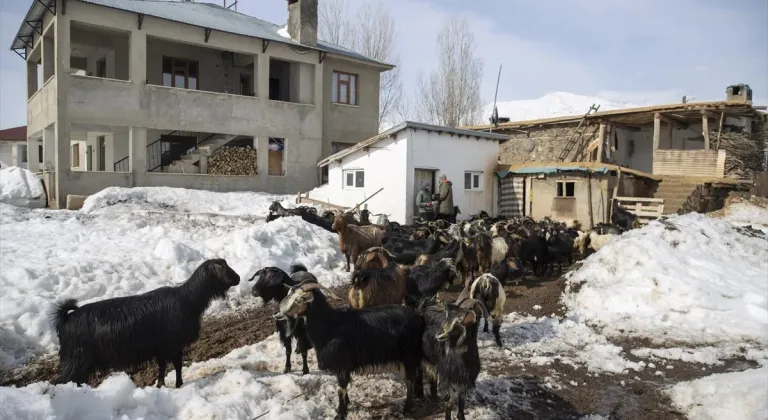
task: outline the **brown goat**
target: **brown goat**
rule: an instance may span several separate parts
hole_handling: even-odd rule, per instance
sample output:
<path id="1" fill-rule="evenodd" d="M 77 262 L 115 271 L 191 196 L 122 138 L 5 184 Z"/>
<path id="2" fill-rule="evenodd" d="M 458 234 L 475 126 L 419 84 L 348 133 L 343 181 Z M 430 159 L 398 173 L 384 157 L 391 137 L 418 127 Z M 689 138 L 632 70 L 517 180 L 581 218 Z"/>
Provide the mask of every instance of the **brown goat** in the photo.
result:
<path id="1" fill-rule="evenodd" d="M 373 225 L 365 226 L 356 226 L 350 225 L 344 215 L 337 215 L 332 225 L 332 229 L 338 232 L 340 249 L 346 258 L 346 271 L 350 271 L 350 258 L 356 262 L 360 252 L 372 247 L 381 246 L 386 237 L 386 232 L 379 227 Z"/>
<path id="2" fill-rule="evenodd" d="M 409 267 L 395 263 L 393 255 L 381 247 L 372 247 L 359 256 L 356 262 L 356 269 L 352 276 L 352 284 L 348 293 L 348 299 L 350 306 L 357 309 L 390 304 L 400 304 L 404 301 L 406 283 L 408 276 Z"/>

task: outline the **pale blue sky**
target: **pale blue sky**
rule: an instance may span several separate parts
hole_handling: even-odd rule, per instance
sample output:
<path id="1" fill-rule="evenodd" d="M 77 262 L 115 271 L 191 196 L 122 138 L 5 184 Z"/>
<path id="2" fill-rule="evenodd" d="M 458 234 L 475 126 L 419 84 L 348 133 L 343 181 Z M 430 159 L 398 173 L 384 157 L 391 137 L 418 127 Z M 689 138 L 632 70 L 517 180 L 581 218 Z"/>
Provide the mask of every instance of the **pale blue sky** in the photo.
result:
<path id="1" fill-rule="evenodd" d="M 768 97 L 768 2 L 764 0 L 537 0 L 383 0 L 389 5 L 398 25 L 397 48 L 400 54 L 405 94 L 413 94 L 419 70 L 428 70 L 435 57 L 435 38 L 442 22 L 455 16 L 467 17 L 476 37 L 479 56 L 484 59 L 485 67 L 482 91 L 484 102 L 492 102 L 499 63 L 504 64 L 499 91 L 499 100 L 532 99 L 556 90 L 641 103 L 678 102 L 683 93 L 698 100 L 724 99 L 724 88 L 730 84 L 744 82 L 752 86 L 756 102 L 763 105 Z M 24 61 L 8 48 L 32 0 L 0 0 L 0 128 L 26 124 Z M 239 11 L 279 24 L 287 20 L 286 0 L 239 0 Z"/>

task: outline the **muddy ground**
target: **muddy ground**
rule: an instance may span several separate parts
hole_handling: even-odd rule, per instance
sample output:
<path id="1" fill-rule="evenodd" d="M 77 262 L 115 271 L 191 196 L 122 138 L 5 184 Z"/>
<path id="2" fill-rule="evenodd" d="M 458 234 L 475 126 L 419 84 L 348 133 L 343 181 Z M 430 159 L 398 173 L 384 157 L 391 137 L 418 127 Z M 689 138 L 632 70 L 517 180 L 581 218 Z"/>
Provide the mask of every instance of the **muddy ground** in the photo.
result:
<path id="1" fill-rule="evenodd" d="M 708 366 L 679 362 L 664 361 L 665 368 L 662 376 L 656 376 L 651 368 L 625 375 L 591 374 L 585 368 L 575 369 L 568 365 L 557 363 L 547 366 L 527 365 L 512 365 L 486 372 L 509 380 L 501 382 L 495 381 L 492 386 L 478 380 L 478 387 L 491 386 L 489 394 L 524 395 L 526 404 L 513 406 L 505 403 L 508 399 L 469 400 L 468 405 L 477 404 L 491 408 L 502 418 L 529 419 L 578 419 L 584 414 L 599 414 L 611 419 L 643 420 L 684 419 L 682 415 L 674 410 L 660 390 L 677 382 L 689 380 L 715 373 L 748 368 L 750 363 L 740 360 L 731 360 L 720 366 Z M 249 309 L 223 317 L 204 319 L 200 338 L 185 353 L 185 365 L 223 356 L 234 349 L 263 340 L 274 333 L 273 306 Z M 561 278 L 531 278 L 518 285 L 508 284 L 505 288 L 507 296 L 505 311 L 539 316 L 554 314 L 562 317 L 566 309 L 558 302 L 566 281 Z M 0 372 L 0 386 L 23 386 L 33 382 L 51 380 L 57 375 L 57 361 L 54 356 L 34 361 L 28 365 L 10 372 Z M 157 365 L 150 364 L 129 373 L 138 386 L 152 386 L 157 380 Z M 442 418 L 442 408 L 438 402 L 424 401 L 413 418 L 432 419 Z M 392 412 L 392 401 L 378 401 L 375 396 L 371 396 L 374 418 L 389 418 L 397 416 Z M 637 360 L 628 351 L 633 348 L 648 347 L 650 343 L 625 340 L 616 344 L 624 348 L 626 359 Z M 442 297 L 448 299 L 457 297 L 461 288 L 455 287 Z M 109 373 L 104 371 L 89 382 L 97 386 Z M 346 288 L 333 289 L 339 296 L 346 296 Z M 551 389 L 544 384 L 554 382 L 561 386 Z M 499 383 L 507 384 L 500 388 Z"/>

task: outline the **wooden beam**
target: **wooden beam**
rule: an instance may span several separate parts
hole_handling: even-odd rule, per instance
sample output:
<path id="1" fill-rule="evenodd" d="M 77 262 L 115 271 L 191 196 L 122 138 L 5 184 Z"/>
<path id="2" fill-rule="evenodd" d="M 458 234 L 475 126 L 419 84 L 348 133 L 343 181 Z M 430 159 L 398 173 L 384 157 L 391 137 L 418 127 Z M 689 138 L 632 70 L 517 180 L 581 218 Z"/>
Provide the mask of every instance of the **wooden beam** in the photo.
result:
<path id="1" fill-rule="evenodd" d="M 602 158 L 604 148 L 605 136 L 605 124 L 601 123 L 600 123 L 598 131 L 598 139 L 597 158 L 597 162 L 602 162 L 603 160 L 603 156 Z"/>
<path id="2" fill-rule="evenodd" d="M 685 122 L 664 114 L 658 113 L 658 114 L 665 123 L 679 127 L 681 129 L 687 129 L 689 126 L 689 124 Z"/>
<path id="3" fill-rule="evenodd" d="M 640 126 L 623 124 L 610 119 L 603 119 L 602 121 L 615 127 L 623 129 L 629 131 L 633 131 L 635 132 L 643 130 Z"/>
<path id="4" fill-rule="evenodd" d="M 724 119 L 725 112 L 721 112 L 720 117 L 718 128 L 718 132 L 716 142 L 716 150 L 719 150 L 720 140 Z"/>
<path id="5" fill-rule="evenodd" d="M 708 114 L 706 111 L 702 110 L 702 132 L 704 139 L 704 149 L 709 151 L 710 147 L 709 125 L 708 123 Z"/>
<path id="6" fill-rule="evenodd" d="M 654 115 L 654 119 L 653 142 L 653 150 L 655 151 L 659 149 L 660 132 L 661 124 L 661 114 L 657 112 Z"/>

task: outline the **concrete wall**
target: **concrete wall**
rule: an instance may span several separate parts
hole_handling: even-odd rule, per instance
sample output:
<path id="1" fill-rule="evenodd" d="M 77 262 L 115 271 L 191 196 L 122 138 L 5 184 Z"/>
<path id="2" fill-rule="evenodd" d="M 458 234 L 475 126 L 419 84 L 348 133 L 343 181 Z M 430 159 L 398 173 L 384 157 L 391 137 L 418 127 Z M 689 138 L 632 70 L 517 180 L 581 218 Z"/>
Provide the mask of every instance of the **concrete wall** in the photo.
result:
<path id="1" fill-rule="evenodd" d="M 27 135 L 30 137 L 35 135 L 39 135 L 44 128 L 54 123 L 56 118 L 57 98 L 57 89 L 55 79 L 51 78 L 28 100 L 27 107 Z"/>
<path id="2" fill-rule="evenodd" d="M 558 175 L 546 175 L 542 178 L 536 177 L 527 177 L 529 186 L 526 203 L 526 214 L 530 215 L 537 220 L 547 216 L 557 220 L 578 220 L 586 230 L 589 226 L 588 180 L 586 175 L 576 174 Z M 610 207 L 610 201 L 612 190 L 608 188 L 608 182 L 607 177 L 596 177 L 591 178 L 593 219 L 594 224 L 605 221 Z M 574 198 L 557 198 L 557 181 L 574 181 Z"/>
<path id="3" fill-rule="evenodd" d="M 0 162 L 2 163 L 2 167 L 16 166 L 24 168 L 28 168 L 29 166 L 28 162 L 23 162 L 23 158 L 22 155 L 24 151 L 23 146 L 26 146 L 26 142 L 4 141 L 0 141 Z"/>
<path id="4" fill-rule="evenodd" d="M 478 214 L 482 209 L 492 215 L 496 215 L 497 179 L 494 173 L 496 169 L 499 150 L 499 142 L 491 140 L 463 137 L 420 130 L 408 130 L 409 159 L 406 186 L 406 205 L 408 220 L 412 217 L 415 197 L 412 192 L 414 191 L 414 169 L 436 169 L 436 182 L 441 174 L 445 174 L 452 183 L 454 205 L 460 207 L 461 213 L 458 219 L 466 219 L 471 214 Z M 465 171 L 481 172 L 482 191 L 464 191 L 464 175 Z"/>
<path id="5" fill-rule="evenodd" d="M 405 132 L 400 132 L 396 137 L 380 141 L 376 144 L 376 148 L 365 151 L 361 150 L 347 156 L 339 163 L 331 163 L 329 170 L 329 182 L 311 192 L 309 197 L 339 205 L 351 207 L 369 197 L 381 188 L 385 189 L 367 202 L 368 208 L 374 214 L 382 213 L 387 214 L 390 220 L 405 224 L 407 215 L 407 189 L 408 140 Z M 365 187 L 360 189 L 349 189 L 344 186 L 343 172 L 350 169 L 361 169 L 365 171 Z"/>
<path id="6" fill-rule="evenodd" d="M 357 143 L 378 134 L 379 95 L 380 72 L 376 69 L 333 58 L 326 58 L 324 61 L 323 90 L 323 105 L 325 109 L 323 116 L 323 157 L 330 155 L 330 142 Z M 334 70 L 358 74 L 358 106 L 332 103 L 332 83 Z"/>

